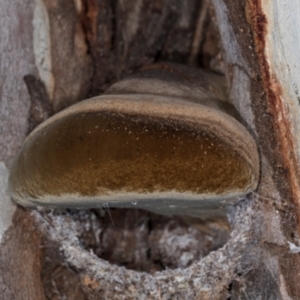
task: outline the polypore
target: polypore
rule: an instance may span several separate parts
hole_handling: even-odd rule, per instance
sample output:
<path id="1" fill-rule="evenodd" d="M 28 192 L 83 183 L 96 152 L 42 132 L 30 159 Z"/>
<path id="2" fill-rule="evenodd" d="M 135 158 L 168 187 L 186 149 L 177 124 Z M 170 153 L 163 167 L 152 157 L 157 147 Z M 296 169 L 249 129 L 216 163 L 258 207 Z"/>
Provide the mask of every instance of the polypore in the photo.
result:
<path id="1" fill-rule="evenodd" d="M 198 215 L 220 208 L 222 202 L 244 195 L 257 187 L 259 176 L 259 158 L 255 141 L 243 125 L 232 116 L 236 112 L 228 103 L 224 102 L 224 88 L 220 76 L 175 65 L 164 64 L 138 72 L 136 76 L 130 77 L 113 85 L 105 94 L 76 104 L 55 115 L 36 128 L 27 138 L 11 170 L 10 185 L 12 196 L 19 204 L 29 207 L 39 206 L 81 208 L 99 207 L 107 203 L 113 207 L 138 207 L 161 213 Z"/>

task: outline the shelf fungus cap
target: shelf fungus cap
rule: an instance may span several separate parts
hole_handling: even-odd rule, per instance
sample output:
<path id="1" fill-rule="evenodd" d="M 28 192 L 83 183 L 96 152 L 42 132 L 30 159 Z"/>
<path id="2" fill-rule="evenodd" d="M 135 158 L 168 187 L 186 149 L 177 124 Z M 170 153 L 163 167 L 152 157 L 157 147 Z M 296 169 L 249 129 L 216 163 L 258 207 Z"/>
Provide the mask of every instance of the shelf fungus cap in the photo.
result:
<path id="1" fill-rule="evenodd" d="M 230 116 L 215 109 L 198 104 L 166 97 L 136 94 L 138 95 L 104 95 L 81 102 L 59 113 L 37 127 L 27 138 L 12 168 L 10 178 L 10 187 L 13 199 L 22 205 L 30 207 L 42 206 L 87 208 L 101 206 L 107 203 L 111 206 L 132 207 L 139 207 L 162 213 L 182 213 L 193 214 L 197 211 L 214 209 L 219 206 L 221 201 L 243 195 L 256 188 L 259 176 L 259 160 L 256 145 L 252 137 L 240 123 Z"/>

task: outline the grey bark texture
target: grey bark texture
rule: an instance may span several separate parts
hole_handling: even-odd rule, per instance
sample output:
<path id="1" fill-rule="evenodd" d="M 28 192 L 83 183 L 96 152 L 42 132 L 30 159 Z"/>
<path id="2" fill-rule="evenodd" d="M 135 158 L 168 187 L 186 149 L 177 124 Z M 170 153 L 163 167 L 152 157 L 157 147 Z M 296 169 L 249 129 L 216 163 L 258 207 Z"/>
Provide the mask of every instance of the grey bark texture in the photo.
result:
<path id="1" fill-rule="evenodd" d="M 205 1 L 145 0 L 116 1 L 100 0 L 52 1 L 44 0 L 10 1 L 0 0 L 1 13 L 0 24 L 0 115 L 1 207 L 11 212 L 15 210 L 13 217 L 1 222 L 0 271 L 0 299 L 218 299 L 300 299 L 299 274 L 300 262 L 297 247 L 299 226 L 298 221 L 297 191 L 291 169 L 292 153 L 288 153 L 282 130 L 280 100 L 273 92 L 263 49 L 266 17 L 261 10 L 260 1 L 246 1 L 220 0 Z M 30 211 L 11 205 L 6 188 L 8 170 L 28 131 L 52 114 L 76 102 L 101 93 L 114 82 L 150 63 L 163 60 L 194 65 L 225 73 L 231 101 L 242 116 L 244 124 L 256 139 L 261 155 L 261 177 L 259 189 L 227 209 L 232 231 L 223 221 L 204 224 L 198 221 L 177 218 L 163 219 L 137 211 L 133 213 L 104 210 L 90 211 Z M 164 266 L 146 261 L 151 255 L 164 262 Z M 125 249 L 134 249 L 125 253 L 117 249 L 118 243 Z M 158 244 L 148 254 L 149 244 Z M 198 242 L 201 238 L 206 246 Z M 286 126 L 290 121 L 284 118 Z M 99 249 L 99 236 L 102 244 Z"/>

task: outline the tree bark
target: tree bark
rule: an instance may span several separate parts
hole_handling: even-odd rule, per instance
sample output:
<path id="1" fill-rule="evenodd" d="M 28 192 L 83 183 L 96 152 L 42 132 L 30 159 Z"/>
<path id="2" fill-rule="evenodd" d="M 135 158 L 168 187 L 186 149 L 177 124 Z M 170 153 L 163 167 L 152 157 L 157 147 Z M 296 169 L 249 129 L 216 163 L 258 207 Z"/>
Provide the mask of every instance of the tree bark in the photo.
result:
<path id="1" fill-rule="evenodd" d="M 260 268 L 255 268 L 243 278 L 244 286 L 242 290 L 239 285 L 237 294 L 243 299 L 251 295 L 271 299 L 299 299 L 298 276 L 299 260 L 297 255 L 288 249 L 288 245 L 298 245 L 299 224 L 298 205 L 299 186 L 298 117 L 299 111 L 296 79 L 298 75 L 297 71 L 299 63 L 295 63 L 294 47 L 297 43 L 298 37 L 292 41 L 292 37 L 298 29 L 295 21 L 292 27 L 290 22 L 294 20 L 291 11 L 299 9 L 299 5 L 294 2 L 288 4 L 284 1 L 277 1 L 267 4 L 262 1 L 248 1 L 243 4 L 232 1 L 214 1 L 227 64 L 227 73 L 232 99 L 247 123 L 256 135 L 261 155 L 261 179 L 258 191 L 259 208 L 256 215 L 255 237 L 258 241 L 256 259 L 261 262 Z M 272 296 L 265 292 L 272 281 L 277 288 L 277 292 Z M 286 14 L 291 15 L 291 19 L 287 23 L 285 18 Z M 248 251 L 244 254 L 249 258 L 252 251 Z M 235 46 L 234 52 L 230 51 L 231 44 Z"/>
<path id="2" fill-rule="evenodd" d="M 299 256 L 299 166 L 299 55 L 297 51 L 299 24 L 296 12 L 300 9 L 297 1 L 277 0 L 270 3 L 253 0 L 240 1 L 226 0 L 199 1 L 169 0 L 132 0 L 128 1 L 90 0 L 30 0 L 13 2 L 0 0 L 1 12 L 0 57 L 0 207 L 0 299 L 82 299 L 300 299 L 299 276 L 300 261 Z M 164 219 L 142 212 L 102 211 L 76 212 L 28 211 L 11 203 L 7 186 L 9 169 L 27 133 L 52 114 L 79 101 L 101 93 L 114 82 L 144 66 L 157 61 L 169 61 L 194 65 L 226 74 L 230 100 L 242 117 L 244 124 L 256 139 L 261 159 L 261 176 L 259 189 L 227 209 L 232 229 L 228 237 L 228 224 L 220 222 L 207 224 L 197 222 L 197 232 L 181 219 Z M 157 263 L 148 263 L 146 249 L 152 243 L 165 241 L 177 235 L 177 242 L 151 249 L 166 266 L 182 268 L 165 270 Z M 177 261 L 184 251 L 179 246 L 187 236 L 191 242 L 185 251 L 195 262 Z M 129 243 L 118 252 L 115 247 L 125 234 L 113 228 L 110 216 L 118 228 L 127 228 L 125 242 Z M 125 252 L 126 247 L 139 247 L 138 257 Z M 96 247 L 97 240 L 95 232 L 102 232 L 102 249 Z M 128 269 L 113 265 L 121 258 L 127 263 Z M 139 272 L 132 270 L 138 261 L 145 261 L 140 266 Z M 130 224 L 134 214 L 139 226 Z M 173 258 L 167 255 L 178 245 Z M 147 247 L 143 236 L 148 234 Z M 201 254 L 194 250 L 203 247 Z M 92 249 L 98 256 L 85 249 Z M 198 242 L 204 240 L 205 247 Z"/>

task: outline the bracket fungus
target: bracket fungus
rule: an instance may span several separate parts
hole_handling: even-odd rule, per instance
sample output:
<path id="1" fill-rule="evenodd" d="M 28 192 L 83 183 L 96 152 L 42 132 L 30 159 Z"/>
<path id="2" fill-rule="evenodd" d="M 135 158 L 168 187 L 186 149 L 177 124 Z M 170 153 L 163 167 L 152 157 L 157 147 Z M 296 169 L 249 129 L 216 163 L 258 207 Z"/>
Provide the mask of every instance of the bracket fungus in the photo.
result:
<path id="1" fill-rule="evenodd" d="M 259 158 L 255 141 L 242 124 L 234 118 L 235 112 L 232 106 L 225 101 L 225 90 L 221 76 L 170 64 L 160 64 L 138 72 L 134 75 L 111 86 L 105 94 L 76 104 L 55 115 L 36 128 L 27 138 L 12 168 L 10 176 L 10 187 L 13 199 L 22 205 L 29 207 L 39 206 L 81 208 L 98 207 L 107 204 L 112 207 L 137 207 L 164 214 L 186 214 L 199 216 L 217 212 L 226 201 L 245 194 L 257 187 L 259 176 Z"/>

